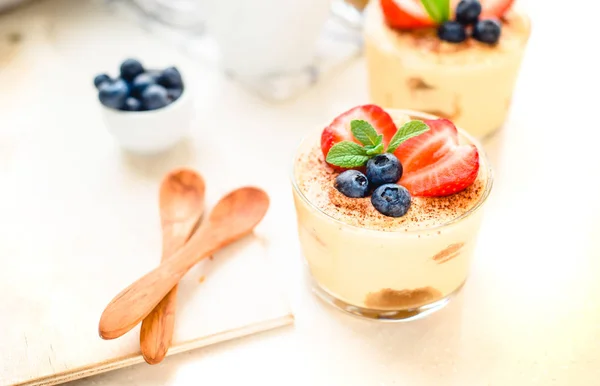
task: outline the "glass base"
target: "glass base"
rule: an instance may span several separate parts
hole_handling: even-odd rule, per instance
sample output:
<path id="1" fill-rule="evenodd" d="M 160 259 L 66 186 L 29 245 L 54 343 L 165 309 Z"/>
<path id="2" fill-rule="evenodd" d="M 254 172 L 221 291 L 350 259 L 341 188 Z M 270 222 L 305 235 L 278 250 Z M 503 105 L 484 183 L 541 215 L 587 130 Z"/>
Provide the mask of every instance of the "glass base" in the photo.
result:
<path id="1" fill-rule="evenodd" d="M 313 292 L 324 302 L 346 313 L 364 318 L 386 322 L 406 322 L 420 319 L 441 309 L 449 303 L 450 299 L 462 289 L 464 282 L 455 290 L 444 298 L 429 304 L 414 308 L 401 310 L 379 310 L 360 307 L 350 304 L 337 298 L 330 293 L 316 282 L 317 281 L 308 273 L 311 281 Z"/>

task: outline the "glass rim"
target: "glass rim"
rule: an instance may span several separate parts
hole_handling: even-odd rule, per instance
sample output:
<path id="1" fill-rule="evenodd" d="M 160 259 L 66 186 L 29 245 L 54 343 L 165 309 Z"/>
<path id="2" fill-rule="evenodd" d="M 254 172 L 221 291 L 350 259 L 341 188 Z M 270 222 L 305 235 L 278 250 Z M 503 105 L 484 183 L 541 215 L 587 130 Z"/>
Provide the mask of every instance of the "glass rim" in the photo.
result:
<path id="1" fill-rule="evenodd" d="M 312 136 L 312 132 L 304 136 L 296 148 L 293 157 L 290 177 L 292 184 L 294 190 L 306 205 L 322 216 L 335 223 L 355 230 L 359 230 L 365 232 L 371 232 L 389 234 L 421 234 L 442 229 L 463 220 L 478 211 L 487 200 L 490 194 L 494 180 L 493 172 L 489 158 L 481 142 L 463 129 L 457 126 L 458 134 L 463 137 L 476 146 L 479 154 L 480 162 L 480 173 L 481 171 L 481 160 L 485 166 L 486 175 L 484 191 L 475 205 L 459 216 L 435 226 L 409 230 L 402 229 L 392 230 L 387 230 L 375 229 L 354 225 L 335 218 L 325 212 L 310 201 L 300 189 L 296 180 L 295 171 L 296 162 L 300 150 L 305 143 L 310 140 Z M 442 117 L 418 111 L 406 109 L 383 108 L 391 115 L 396 113 L 401 114 L 408 115 L 412 118 L 423 119 L 438 119 Z"/>

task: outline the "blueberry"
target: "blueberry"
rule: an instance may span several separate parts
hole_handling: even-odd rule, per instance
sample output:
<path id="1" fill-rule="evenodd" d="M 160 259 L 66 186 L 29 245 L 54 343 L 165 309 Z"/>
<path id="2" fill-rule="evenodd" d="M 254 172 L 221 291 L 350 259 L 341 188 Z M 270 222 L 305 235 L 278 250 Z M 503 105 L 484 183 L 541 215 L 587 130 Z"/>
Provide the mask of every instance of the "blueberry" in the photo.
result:
<path id="1" fill-rule="evenodd" d="M 393 217 L 400 217 L 406 215 L 411 203 L 411 195 L 405 187 L 395 184 L 386 184 L 377 188 L 373 193 L 371 200 L 374 207 L 381 213 L 386 216 Z"/>
<path id="2" fill-rule="evenodd" d="M 160 85 L 152 84 L 145 89 L 142 94 L 141 98 L 142 104 L 145 110 L 153 110 L 158 109 L 164 107 L 169 104 L 169 101 L 166 89 Z"/>
<path id="3" fill-rule="evenodd" d="M 367 177 L 362 173 L 358 171 L 354 170 L 347 170 L 336 177 L 334 187 L 339 191 L 346 196 L 352 198 L 359 198 L 366 197 L 368 193 L 369 185 Z"/>
<path id="4" fill-rule="evenodd" d="M 473 31 L 473 38 L 481 42 L 489 44 L 495 44 L 499 39 L 501 32 L 501 27 L 500 23 L 496 20 L 492 19 L 479 20 L 474 26 Z"/>
<path id="5" fill-rule="evenodd" d="M 398 159 L 393 154 L 387 153 L 379 154 L 368 161 L 366 167 L 366 176 L 372 188 L 374 188 L 387 183 L 396 183 L 402 175 L 403 168 Z"/>
<path id="6" fill-rule="evenodd" d="M 122 108 L 123 110 L 128 111 L 141 111 L 142 109 L 142 103 L 137 99 L 133 97 L 128 97 L 125 102 Z"/>
<path id="7" fill-rule="evenodd" d="M 439 38 L 446 41 L 454 43 L 459 43 L 464 41 L 467 37 L 466 31 L 463 25 L 457 22 L 453 21 L 447 21 L 439 26 L 437 33 Z"/>
<path id="8" fill-rule="evenodd" d="M 181 95 L 183 93 L 183 89 L 181 88 L 170 88 L 166 90 L 170 101 L 174 101 L 178 99 Z"/>
<path id="9" fill-rule="evenodd" d="M 163 70 L 158 79 L 157 83 L 165 87 L 170 88 L 182 88 L 183 84 L 181 75 L 178 70 L 174 67 L 169 67 Z"/>
<path id="10" fill-rule="evenodd" d="M 142 65 L 138 60 L 134 59 L 127 59 L 123 61 L 120 67 L 120 73 L 122 78 L 129 82 L 132 82 L 136 76 L 144 72 L 144 69 Z"/>
<path id="11" fill-rule="evenodd" d="M 141 96 L 143 92 L 148 86 L 152 84 L 156 84 L 159 74 L 158 72 L 153 72 L 149 71 L 140 74 L 136 76 L 132 83 L 132 95 L 139 97 Z"/>
<path id="12" fill-rule="evenodd" d="M 461 0 L 458 4 L 456 8 L 456 21 L 464 25 L 467 25 L 475 23 L 481 13 L 482 9 L 481 3 L 477 0 Z"/>
<path id="13" fill-rule="evenodd" d="M 107 82 L 111 82 L 111 78 L 106 74 L 98 74 L 94 79 L 94 84 L 96 88 L 99 88 L 103 83 Z"/>
<path id="14" fill-rule="evenodd" d="M 99 99 L 102 104 L 106 106 L 111 108 L 120 109 L 124 105 L 125 101 L 129 94 L 129 89 L 127 83 L 122 79 L 118 79 L 112 82 L 106 82 L 100 85 L 99 90 Z"/>

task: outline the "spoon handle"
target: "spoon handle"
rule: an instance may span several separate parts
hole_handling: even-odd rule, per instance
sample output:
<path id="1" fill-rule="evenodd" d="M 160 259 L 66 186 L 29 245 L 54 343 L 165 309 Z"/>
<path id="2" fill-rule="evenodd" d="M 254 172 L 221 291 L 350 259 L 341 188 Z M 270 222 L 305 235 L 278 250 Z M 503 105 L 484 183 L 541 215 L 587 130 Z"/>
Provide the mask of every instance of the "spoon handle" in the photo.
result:
<path id="1" fill-rule="evenodd" d="M 215 245 L 213 234 L 208 227 L 201 226 L 194 236 L 170 258 L 148 273 L 133 283 L 116 296 L 107 306 L 102 314 L 99 325 L 99 334 L 104 339 L 116 339 L 129 331 L 145 318 L 152 310 L 173 288 L 194 264 L 213 253 L 219 247 Z"/>
<path id="2" fill-rule="evenodd" d="M 150 364 L 155 364 L 159 363 L 164 359 L 171 344 L 174 328 L 177 294 L 177 284 L 159 303 L 142 322 L 140 334 L 140 346 L 142 354 L 146 362 Z M 162 229 L 163 235 L 162 262 L 169 258 L 182 247 L 193 233 L 194 226 L 188 222 L 167 223 L 163 223 Z"/>

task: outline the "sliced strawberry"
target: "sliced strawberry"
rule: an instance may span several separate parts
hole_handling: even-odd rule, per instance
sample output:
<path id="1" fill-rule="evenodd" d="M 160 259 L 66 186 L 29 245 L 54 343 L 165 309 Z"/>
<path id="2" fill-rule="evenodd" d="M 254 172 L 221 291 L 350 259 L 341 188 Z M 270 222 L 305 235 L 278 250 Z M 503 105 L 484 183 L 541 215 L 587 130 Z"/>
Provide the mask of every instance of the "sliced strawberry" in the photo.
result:
<path id="1" fill-rule="evenodd" d="M 435 162 L 410 173 L 404 173 L 399 183 L 407 188 L 413 196 L 447 196 L 462 191 L 473 183 L 477 177 L 479 169 L 479 156 L 477 148 L 473 145 L 461 145 L 456 146 Z"/>
<path id="2" fill-rule="evenodd" d="M 434 120 L 423 120 L 429 126 L 430 130 L 418 136 L 412 138 L 402 143 L 394 153 L 400 161 L 403 166 L 404 173 L 408 173 L 435 162 L 445 155 L 451 149 L 458 145 L 458 133 L 454 124 L 450 121 L 446 119 L 438 119 Z"/>
<path id="3" fill-rule="evenodd" d="M 385 20 L 388 26 L 392 28 L 403 29 L 410 29 L 435 26 L 435 22 L 428 15 L 420 0 L 380 0 L 380 4 L 382 9 Z"/>
<path id="4" fill-rule="evenodd" d="M 343 141 L 352 141 L 360 144 L 353 136 L 351 130 L 351 120 L 364 120 L 370 123 L 379 134 L 383 134 L 384 138 L 383 142 L 386 147 L 397 130 L 395 123 L 388 113 L 380 107 L 372 104 L 370 105 L 364 105 L 355 107 L 345 112 L 333 120 L 333 122 L 323 130 L 321 138 L 321 148 L 324 156 L 326 157 L 329 151 L 334 144 Z"/>
<path id="5" fill-rule="evenodd" d="M 501 18 L 511 7 L 515 0 L 480 0 L 482 5 L 482 12 L 479 19 L 491 18 L 492 17 Z"/>

